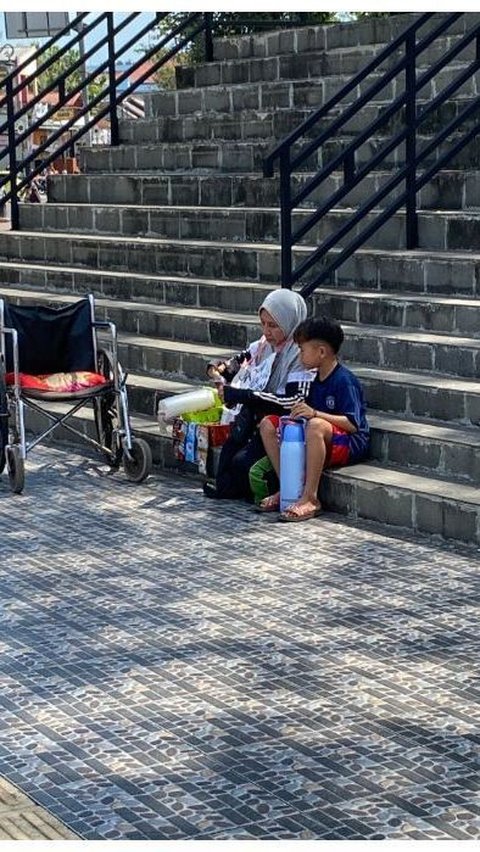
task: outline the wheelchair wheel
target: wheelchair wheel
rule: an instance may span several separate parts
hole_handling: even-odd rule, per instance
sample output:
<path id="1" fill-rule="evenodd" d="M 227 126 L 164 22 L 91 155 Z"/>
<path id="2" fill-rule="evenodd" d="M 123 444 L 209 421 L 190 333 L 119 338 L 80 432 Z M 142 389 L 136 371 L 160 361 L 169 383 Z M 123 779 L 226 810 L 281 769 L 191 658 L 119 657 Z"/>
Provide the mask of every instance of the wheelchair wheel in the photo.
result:
<path id="1" fill-rule="evenodd" d="M 24 461 L 21 455 L 20 446 L 15 444 L 6 448 L 6 456 L 8 473 L 10 488 L 13 493 L 19 494 L 23 491 L 25 482 L 25 476 Z"/>
<path id="2" fill-rule="evenodd" d="M 138 483 L 142 482 L 149 474 L 152 466 L 152 456 L 150 447 L 144 439 L 133 438 L 131 449 L 128 456 L 126 450 L 124 450 L 123 457 L 123 465 L 124 471 L 128 479 L 133 482 Z"/>
<path id="3" fill-rule="evenodd" d="M 113 392 L 101 395 L 93 400 L 94 416 L 98 441 L 111 452 L 105 451 L 102 454 L 108 463 L 114 468 L 118 468 L 122 457 L 122 448 L 117 439 L 115 428 L 116 423 L 115 396 Z M 110 380 L 113 378 L 113 366 L 110 354 L 104 350 L 100 350 L 98 354 L 98 372 Z"/>
<path id="4" fill-rule="evenodd" d="M 0 475 L 3 471 L 6 463 L 6 448 L 8 441 L 8 405 L 4 373 L 0 372 Z"/>

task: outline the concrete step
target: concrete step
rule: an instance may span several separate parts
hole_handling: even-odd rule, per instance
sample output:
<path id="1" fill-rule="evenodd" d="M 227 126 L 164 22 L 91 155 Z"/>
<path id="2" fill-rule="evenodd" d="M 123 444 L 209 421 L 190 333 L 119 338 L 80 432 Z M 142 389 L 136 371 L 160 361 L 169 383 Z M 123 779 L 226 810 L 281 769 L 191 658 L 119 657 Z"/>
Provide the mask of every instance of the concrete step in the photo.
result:
<path id="1" fill-rule="evenodd" d="M 327 53 L 318 50 L 274 57 L 237 59 L 201 64 L 177 66 L 176 71 L 177 89 L 187 90 L 212 86 L 226 85 L 230 86 L 269 81 L 314 79 L 319 81 L 322 91 L 323 102 L 326 102 L 345 86 L 350 79 L 366 66 L 377 51 L 362 49 L 358 50 L 342 51 Z M 426 84 L 420 91 L 423 98 L 432 97 L 448 85 L 456 75 L 475 59 L 475 39 L 453 62 L 439 71 L 433 80 Z M 359 84 L 354 91 L 345 96 L 345 103 L 350 103 L 357 97 L 383 78 L 386 72 L 398 63 L 404 54 L 400 51 L 386 59 Z M 421 77 L 422 73 L 447 52 L 447 39 L 442 39 L 430 50 L 417 61 L 417 76 Z M 396 75 L 374 99 L 384 100 L 388 97 L 393 99 L 404 91 L 404 81 L 402 72 Z M 467 83 L 458 90 L 473 96 L 476 92 L 476 84 L 471 85 Z"/>
<path id="2" fill-rule="evenodd" d="M 428 420 L 408 418 L 370 409 L 368 415 L 371 431 L 370 459 L 383 465 L 396 467 L 410 472 L 439 477 L 444 477 L 478 487 L 480 479 L 480 431 L 479 427 L 455 425 Z M 129 374 L 128 380 L 130 405 L 133 412 L 155 416 L 160 398 L 193 389 L 198 384 L 146 377 L 140 374 Z"/>
<path id="3" fill-rule="evenodd" d="M 384 46 L 373 45 L 327 51 L 316 46 L 312 49 L 307 48 L 299 52 L 291 51 L 266 57 L 242 57 L 240 62 L 237 57 L 192 65 L 176 66 L 176 89 L 182 89 L 272 80 L 306 78 L 321 78 L 333 75 L 353 75 L 375 57 Z M 390 67 L 398 61 L 397 56 L 393 56 L 381 67 Z M 294 32 L 282 35 L 293 42 Z"/>
<path id="4" fill-rule="evenodd" d="M 480 359 L 480 339 L 416 331 L 384 328 L 376 326 L 342 324 L 346 338 L 342 348 L 343 357 L 356 363 L 377 365 L 393 369 L 405 369 L 415 371 L 428 371 L 434 374 L 452 375 L 456 377 L 475 378 L 479 375 Z"/>
<path id="5" fill-rule="evenodd" d="M 204 381 L 206 358 L 221 358 L 232 350 L 244 348 L 258 333 L 258 322 L 254 316 L 201 309 L 127 303 L 116 300 L 101 300 L 98 304 L 99 315 L 108 317 L 116 323 L 121 333 L 120 344 L 121 359 L 128 370 L 135 372 L 148 372 L 173 378 L 185 377 Z M 341 352 L 344 359 L 357 365 L 374 365 L 387 370 L 409 370 L 419 372 L 429 370 L 431 384 L 441 383 L 447 377 L 474 379 L 478 376 L 478 361 L 480 357 L 480 339 L 364 325 L 342 323 L 346 338 Z M 46 301 L 53 304 L 69 301 L 68 297 L 5 288 L 5 294 L 11 299 L 18 302 Z M 380 403 L 373 406 L 389 410 L 385 404 Z"/>
<path id="6" fill-rule="evenodd" d="M 322 496 L 329 508 L 352 516 L 357 519 L 368 519 L 406 528 L 415 532 L 423 532 L 457 540 L 478 544 L 480 540 L 480 493 L 477 486 L 458 484 L 446 478 L 434 478 L 383 467 L 373 463 L 365 463 L 335 471 L 325 478 L 322 489 Z"/>
<path id="7" fill-rule="evenodd" d="M 311 109 L 289 109 L 277 110 L 272 108 L 267 111 L 243 111 L 239 113 L 211 113 L 172 117 L 130 120 L 120 122 L 120 141 L 124 144 L 134 144 L 168 142 L 187 142 L 198 140 L 206 142 L 217 139 L 222 140 L 275 139 L 279 140 L 291 132 L 309 116 Z"/>
<path id="8" fill-rule="evenodd" d="M 112 273 L 112 280 L 102 288 L 94 274 L 82 275 L 80 285 L 66 287 L 63 279 L 58 285 L 53 274 L 48 275 L 48 284 L 30 279 L 22 287 L 6 286 L 5 282 L 12 270 L 0 266 L 2 284 L 0 291 L 6 298 L 20 300 L 28 297 L 27 285 L 44 288 L 34 291 L 35 297 L 43 298 L 45 287 L 52 299 L 59 297 L 70 302 L 73 296 L 91 292 L 98 298 L 110 297 L 108 304 L 119 306 L 126 299 L 134 322 L 133 313 L 156 312 L 157 316 L 164 317 L 163 328 L 158 330 L 159 336 L 165 336 L 165 328 L 175 321 L 167 317 L 178 309 L 178 317 L 186 317 L 185 308 L 189 308 L 195 320 L 203 319 L 207 326 L 213 321 L 214 326 L 202 334 L 201 340 L 217 343 L 219 330 L 218 320 L 212 317 L 212 311 L 225 313 L 237 322 L 239 317 L 254 321 L 258 308 L 271 286 L 238 282 L 235 286 L 221 281 L 211 282 L 206 279 L 166 278 L 121 280 L 126 287 L 122 290 L 117 277 Z M 320 287 L 309 299 L 310 311 L 315 315 L 326 314 L 346 323 L 444 333 L 455 336 L 480 337 L 480 305 L 477 299 L 459 299 L 435 296 L 419 296 L 408 293 L 385 294 L 381 292 L 344 290 L 337 288 Z M 145 328 L 151 328 L 158 323 L 158 319 L 144 318 Z M 188 333 L 198 334 L 198 321 Z M 128 330 L 141 330 L 142 326 L 128 325 Z M 46 273 L 42 266 L 37 270 Z"/>
<path id="9" fill-rule="evenodd" d="M 62 205 L 50 204 L 21 204 L 20 209 L 20 227 L 28 231 L 37 230 L 50 233 L 65 232 L 92 234 L 119 234 L 123 236 L 150 236 L 176 240 L 189 239 L 208 240 L 212 234 L 216 240 L 251 242 L 280 242 L 280 212 L 275 208 L 247 208 L 179 206 L 162 206 Z M 461 249 L 480 250 L 480 211 L 420 211 L 418 217 L 419 247 L 444 251 Z M 406 225 L 404 211 L 399 211 L 364 244 L 377 248 L 402 248 L 406 242 Z M 300 243 L 310 245 L 319 244 L 338 232 L 339 228 L 348 223 L 356 211 L 335 209 L 323 217 L 302 239 Z M 363 219 L 361 226 L 354 227 L 339 245 L 345 245 L 368 225 L 376 220 L 380 211 L 374 211 Z M 294 230 L 308 221 L 311 212 L 296 210 L 293 215 Z"/>
<path id="10" fill-rule="evenodd" d="M 480 383 L 474 380 L 461 379 L 449 376 L 440 376 L 429 373 L 412 372 L 350 364 L 362 382 L 369 408 L 413 418 L 423 418 L 476 426 L 480 426 Z"/>
<path id="11" fill-rule="evenodd" d="M 447 423 L 419 418 L 415 419 L 369 409 L 368 417 L 371 428 L 371 444 L 369 456 L 371 460 L 413 472 L 448 478 L 478 486 L 480 479 L 480 431 L 478 427 Z M 165 397 L 196 388 L 198 383 L 161 379 L 133 373 L 128 376 L 129 398 L 132 411 L 156 417 L 158 401 Z"/>
<path id="12" fill-rule="evenodd" d="M 172 311 L 176 306 L 221 311 L 254 317 L 266 294 L 271 291 L 271 286 L 238 282 L 234 283 L 214 280 L 160 276 L 150 278 L 113 272 L 102 276 L 95 272 L 73 271 L 71 280 L 54 268 L 0 264 L 1 292 L 12 298 L 26 297 L 25 290 L 35 286 L 35 295 L 46 290 L 53 297 L 57 294 L 67 294 L 66 301 L 90 291 L 100 298 L 114 297 L 115 302 L 125 300 L 131 305 L 138 303 L 140 309 L 167 305 Z M 312 314 L 328 314 L 342 322 L 439 332 L 476 338 L 480 336 L 479 300 L 472 299 L 371 291 L 321 287 L 308 298 Z"/>
<path id="13" fill-rule="evenodd" d="M 378 521 L 417 532 L 439 535 L 445 538 L 476 544 L 480 543 L 480 494 L 478 487 L 457 482 L 449 478 L 421 475 L 383 466 L 372 461 L 325 473 L 322 483 L 321 497 L 326 508 L 359 520 L 368 519 Z M 196 476 L 196 468 L 190 465 L 182 465 L 174 460 L 170 437 L 161 435 L 157 424 L 151 418 L 137 415 L 132 417 L 132 427 L 135 435 L 143 438 L 149 442 L 155 464 L 164 470 L 188 473 Z M 76 427 L 88 434 L 93 434 L 93 418 L 91 410 L 83 409 L 74 418 Z M 73 437 L 67 432 L 58 431 L 56 441 L 66 441 L 70 446 Z M 61 413 L 65 408 L 57 404 L 57 408 Z M 199 490 L 199 500 L 206 500 Z M 26 468 L 28 481 L 28 459 Z"/>
<path id="14" fill-rule="evenodd" d="M 272 289 L 272 285 L 191 277 L 187 278 L 173 275 L 150 275 L 69 267 L 59 267 L 30 263 L 16 263 L 0 262 L 0 278 L 4 292 L 9 294 L 17 288 L 52 294 L 68 294 L 69 298 L 79 297 L 91 292 L 96 296 L 159 304 L 181 305 L 196 307 L 212 307 L 227 311 L 231 310 L 251 314 L 255 314 L 263 298 Z"/>
<path id="15" fill-rule="evenodd" d="M 403 293 L 386 294 L 378 292 L 342 290 L 333 288 L 319 288 L 312 296 L 315 313 L 323 313 L 334 317 L 342 322 L 353 322 L 363 324 L 415 329 L 423 331 L 443 332 L 449 334 L 476 337 L 480 336 L 480 304 L 478 300 L 416 295 Z"/>
<path id="16" fill-rule="evenodd" d="M 210 142 L 140 144 L 136 145 L 120 145 L 114 148 L 104 147 L 83 147 L 79 152 L 79 160 L 81 171 L 89 173 L 100 173 L 173 171 L 188 172 L 195 169 L 199 172 L 242 172 L 261 171 L 263 161 L 272 147 L 271 142 L 234 142 L 214 140 Z"/>
<path id="17" fill-rule="evenodd" d="M 253 56 L 273 56 L 286 53 L 301 53 L 307 50 L 330 50 L 356 48 L 360 45 L 384 44 L 390 41 L 412 23 L 418 15 L 401 13 L 383 18 L 371 18 L 358 22 L 345 22 L 326 25 L 301 27 L 290 30 L 278 30 L 252 35 L 227 37 L 214 40 L 214 58 L 218 60 L 227 59 L 241 59 Z"/>
<path id="18" fill-rule="evenodd" d="M 372 458 L 383 463 L 427 471 L 436 476 L 446 476 L 460 480 L 471 480 L 477 484 L 480 461 L 480 430 L 451 424 L 420 421 L 408 419 L 392 416 L 381 412 L 369 412 L 372 428 Z M 158 398 L 191 388 L 191 379 L 184 376 L 183 380 L 165 378 L 131 372 L 132 336 L 120 332 L 120 359 L 125 367 L 130 370 L 128 384 L 132 411 L 154 417 Z M 355 364 L 354 368 L 365 386 L 370 407 L 372 403 L 370 392 L 376 375 L 383 401 L 388 401 L 388 395 L 382 393 L 382 386 L 391 382 L 408 393 L 425 385 L 426 376 L 411 376 L 403 377 L 384 370 L 372 370 Z M 480 410 L 478 406 L 480 387 L 478 383 L 468 383 L 441 379 L 429 375 L 427 387 L 430 395 L 438 388 L 445 402 L 447 385 L 456 400 L 454 410 L 457 421 L 460 410 L 458 402 L 462 395 L 471 408 L 477 401 L 477 417 Z M 51 304 L 68 302 L 69 298 L 29 292 L 17 292 L 7 291 L 6 295 L 14 302 L 47 302 Z M 123 329 L 121 310 L 126 309 L 109 300 L 97 300 L 97 315 L 119 322 Z M 212 348 L 201 347 L 202 369 L 205 363 L 205 353 L 212 354 Z M 198 347 L 188 346 L 190 358 L 198 354 Z M 205 383 L 203 370 L 195 377 L 197 382 Z M 159 340 L 159 348 L 168 350 L 170 345 Z M 147 349 L 151 349 L 151 341 L 144 341 Z"/>
<path id="19" fill-rule="evenodd" d="M 53 234 L 23 231 L 0 233 L 0 259 L 14 264 L 46 264 L 50 267 L 63 267 L 64 279 L 70 281 L 75 268 L 93 269 L 104 274 L 115 271 L 147 276 L 170 275 L 177 277 L 211 278 L 217 280 L 255 282 L 277 286 L 280 278 L 280 250 L 278 245 L 192 240 L 177 241 L 147 238 L 105 237 L 59 233 Z M 348 259 L 332 277 L 332 284 L 342 287 L 361 289 L 463 296 L 473 298 L 477 296 L 480 277 L 480 254 L 473 252 L 443 252 L 361 249 Z M 312 253 L 312 247 L 298 246 L 294 253 L 295 264 L 299 263 Z M 313 272 L 304 275 L 304 282 L 312 280 Z M 13 282 L 20 280 L 12 267 Z M 335 249 L 329 256 L 336 257 Z"/>
<path id="20" fill-rule="evenodd" d="M 214 140 L 207 142 L 139 144 L 135 145 L 120 145 L 114 148 L 104 147 L 82 147 L 78 153 L 81 169 L 85 173 L 168 172 L 175 171 L 205 173 L 212 172 L 235 173 L 262 171 L 264 159 L 275 146 L 277 140 L 240 141 Z M 341 154 L 351 139 L 337 135 L 304 161 L 297 172 L 317 170 Z M 449 165 L 450 169 L 472 169 L 480 165 L 480 141 L 476 137 L 454 157 Z M 368 164 L 376 154 L 384 149 L 391 137 L 375 136 L 358 148 L 356 159 L 357 168 Z M 382 159 L 380 167 L 386 170 L 403 166 L 405 162 L 404 145 L 402 144 Z M 426 167 L 434 164 L 438 158 L 451 149 L 453 142 L 460 138 L 457 133 L 439 147 L 438 151 L 426 158 L 423 164 Z M 430 142 L 430 137 L 417 135 L 419 152 Z M 296 156 L 304 146 L 297 143 L 292 150 L 292 155 Z"/>
<path id="21" fill-rule="evenodd" d="M 266 178 L 257 173 L 205 175 L 174 173 L 170 174 L 138 175 L 133 173 L 117 175 L 114 182 L 109 175 L 97 174 L 59 175 L 52 178 L 49 183 L 49 202 L 58 204 L 133 205 L 189 205 L 213 207 L 274 207 L 278 205 L 280 194 L 278 177 Z M 444 170 L 434 177 L 431 182 L 417 194 L 418 209 L 467 209 L 480 207 L 480 175 L 478 171 L 462 171 Z M 352 207 L 359 205 L 391 177 L 391 172 L 379 171 L 368 176 L 337 205 Z M 343 173 L 335 172 L 301 204 L 307 208 L 315 206 L 343 186 Z M 311 179 L 313 173 L 293 175 L 292 189 L 295 194 Z"/>
<path id="22" fill-rule="evenodd" d="M 444 477 L 478 486 L 480 478 L 480 431 L 478 427 L 454 425 L 420 419 L 415 420 L 369 409 L 368 415 L 371 428 L 371 447 L 369 455 L 372 461 L 410 471 L 438 477 Z M 153 377 L 129 372 L 128 379 L 130 409 L 135 415 L 151 416 L 156 421 L 158 403 L 160 399 L 198 387 L 198 383 Z M 202 386 L 208 382 L 199 382 Z"/>
<path id="23" fill-rule="evenodd" d="M 119 331 L 135 335 L 160 338 L 166 341 L 173 340 L 179 343 L 197 343 L 222 347 L 222 351 L 241 350 L 250 342 L 258 337 L 260 333 L 259 323 L 255 313 L 251 314 L 228 312 L 205 308 L 174 305 L 160 305 L 151 303 L 124 301 L 117 298 L 96 298 L 96 309 L 99 319 L 109 319 L 115 323 Z M 0 295 L 17 304 L 33 304 L 42 303 L 55 306 L 72 303 L 72 296 L 62 294 L 22 289 L 0 287 Z"/>
<path id="24" fill-rule="evenodd" d="M 371 427 L 370 459 L 382 464 L 413 472 L 465 482 L 477 487 L 480 480 L 480 428 L 470 427 L 397 417 L 380 412 L 370 411 L 368 416 Z"/>
<path id="25" fill-rule="evenodd" d="M 457 482 L 478 486 L 480 471 L 480 430 L 474 427 L 454 426 L 447 424 L 401 418 L 381 412 L 369 411 L 369 420 L 371 427 L 371 447 L 369 456 L 372 461 L 409 472 L 436 477 L 444 477 Z M 198 384 L 151 377 L 140 374 L 128 373 L 128 391 L 130 411 L 134 417 L 147 418 L 156 423 L 158 403 L 160 399 L 198 387 Z M 169 426 L 158 427 L 168 435 Z"/>
<path id="26" fill-rule="evenodd" d="M 419 127 L 419 132 L 425 135 L 434 135 L 447 126 L 450 122 L 459 117 L 465 108 L 475 103 L 476 97 L 469 97 L 467 93 L 455 94 L 447 101 L 439 106 L 423 119 Z M 342 133 L 358 133 L 364 130 L 378 118 L 389 107 L 391 103 L 375 103 L 371 102 L 366 104 L 342 127 Z M 385 120 L 382 126 L 381 132 L 393 134 L 405 128 L 405 107 L 401 108 L 392 117 Z M 419 118 L 430 105 L 431 99 L 424 100 L 420 94 L 417 101 L 417 114 Z M 464 130 L 472 128 L 478 119 L 475 113 L 472 117 L 463 119 L 460 126 Z M 340 114 L 333 110 L 329 123 Z M 316 125 L 323 130 L 329 124 L 320 122 Z"/>
<path id="27" fill-rule="evenodd" d="M 319 26 L 310 26 L 289 30 L 279 30 L 260 34 L 222 38 L 214 40 L 214 58 L 218 60 L 241 59 L 252 57 L 266 57 L 311 51 L 357 50 L 360 45 L 369 50 L 374 46 L 379 50 L 403 32 L 418 18 L 418 14 L 401 12 L 380 17 L 366 18 L 360 21 L 351 21 Z M 450 39 L 462 34 L 478 22 L 478 15 L 474 13 L 466 13 L 448 28 L 448 35 Z M 426 34 L 445 17 L 445 13 L 439 13 L 418 31 L 422 37 Z"/>
<path id="28" fill-rule="evenodd" d="M 281 140 L 300 125 L 312 112 L 312 105 L 299 108 L 270 105 L 260 110 L 233 110 L 234 103 L 232 97 L 230 110 L 194 112 L 189 114 L 165 116 L 120 121 L 120 143 L 129 144 L 223 140 L 245 141 L 249 139 Z M 464 108 L 473 104 L 474 98 L 463 96 L 448 101 L 423 120 L 420 126 L 420 132 L 425 135 L 436 133 L 459 115 Z M 385 103 L 369 103 L 344 124 L 341 129 L 342 136 L 352 136 L 362 131 L 385 110 Z M 341 110 L 335 109 L 305 132 L 305 139 L 313 139 L 331 127 L 332 121 L 340 116 Z M 405 128 L 405 107 L 384 122 L 381 129 L 382 134 L 395 133 Z M 476 114 L 462 121 L 462 129 L 470 129 L 478 119 Z M 417 104 L 419 115 L 429 103 L 424 101 Z M 279 95 L 280 104 L 284 103 L 285 97 L 283 91 Z M 294 101 L 294 89 L 290 100 Z"/>
<path id="29" fill-rule="evenodd" d="M 274 81 L 269 80 L 233 85 L 219 85 L 196 89 L 174 90 L 159 90 L 146 96 L 146 119 L 159 119 L 162 127 L 165 121 L 203 116 L 214 119 L 216 114 L 233 115 L 240 121 L 244 113 L 259 113 L 307 109 L 311 111 L 325 104 L 325 88 L 318 79 L 294 79 Z M 470 105 L 476 97 L 472 86 L 454 92 L 447 104 L 440 105 L 421 124 L 422 132 L 437 131 L 458 114 L 466 105 Z M 358 113 L 344 125 L 352 131 L 362 130 L 391 105 L 393 92 L 381 89 L 374 101 L 367 102 Z M 417 110 L 421 112 L 431 103 L 432 91 L 426 87 L 417 93 Z M 329 109 L 328 118 L 317 123 L 319 131 L 325 129 L 328 123 L 341 114 L 344 104 Z M 398 110 L 394 117 L 386 122 L 385 127 L 398 128 L 398 123 L 404 114 L 404 110 Z"/>
<path id="30" fill-rule="evenodd" d="M 185 376 L 202 380 L 205 374 L 205 361 L 206 357 L 219 358 L 233 349 L 242 349 L 258 336 L 258 322 L 254 316 L 202 309 L 149 305 L 112 301 L 104 304 L 111 319 L 116 322 L 122 333 L 120 345 L 121 357 L 129 370 L 153 372 L 158 375 Z M 341 355 L 348 361 L 364 365 L 377 365 L 382 368 L 418 371 L 431 371 L 432 375 L 447 375 L 473 379 L 479 374 L 480 350 L 480 339 L 476 338 L 363 325 L 343 323 L 345 338 Z M 24 299 L 27 295 L 20 293 L 17 298 Z"/>

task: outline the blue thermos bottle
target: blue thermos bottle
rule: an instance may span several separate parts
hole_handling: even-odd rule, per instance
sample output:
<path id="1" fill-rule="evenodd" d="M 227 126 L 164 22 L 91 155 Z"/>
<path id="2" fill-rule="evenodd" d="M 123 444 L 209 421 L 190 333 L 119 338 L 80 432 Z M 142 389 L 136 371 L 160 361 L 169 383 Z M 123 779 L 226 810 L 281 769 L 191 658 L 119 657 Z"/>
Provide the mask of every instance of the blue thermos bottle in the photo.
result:
<path id="1" fill-rule="evenodd" d="M 280 511 L 282 512 L 293 503 L 300 499 L 303 493 L 305 478 L 305 419 L 296 419 L 286 416 L 280 418 Z"/>

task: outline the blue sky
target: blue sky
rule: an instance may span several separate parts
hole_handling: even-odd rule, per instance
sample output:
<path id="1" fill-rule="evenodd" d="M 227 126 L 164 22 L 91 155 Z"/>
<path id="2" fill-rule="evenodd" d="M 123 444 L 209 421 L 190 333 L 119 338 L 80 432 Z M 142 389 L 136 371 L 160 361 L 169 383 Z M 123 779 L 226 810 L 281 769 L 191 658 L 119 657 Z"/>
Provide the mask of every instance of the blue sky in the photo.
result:
<path id="1" fill-rule="evenodd" d="M 121 45 L 131 38 L 147 23 L 152 20 L 153 12 L 141 12 L 136 20 L 122 31 L 120 43 Z M 126 59 L 139 59 L 139 54 L 136 49 L 140 45 L 136 44 L 122 56 L 122 62 Z M 5 23 L 4 14 L 0 13 L 0 46 L 6 44 Z M 101 30 L 99 29 L 86 38 L 86 49 L 92 46 L 95 38 Z M 13 40 L 9 43 L 16 45 L 26 45 L 31 42 L 28 40 Z M 122 20 L 130 13 L 124 12 L 119 12 L 116 16 L 116 23 Z M 87 23 L 102 13 L 98 12 L 93 12 L 86 19 Z M 105 32 L 104 26 L 102 30 L 102 36 Z M 93 58 L 97 59 L 99 55 Z"/>

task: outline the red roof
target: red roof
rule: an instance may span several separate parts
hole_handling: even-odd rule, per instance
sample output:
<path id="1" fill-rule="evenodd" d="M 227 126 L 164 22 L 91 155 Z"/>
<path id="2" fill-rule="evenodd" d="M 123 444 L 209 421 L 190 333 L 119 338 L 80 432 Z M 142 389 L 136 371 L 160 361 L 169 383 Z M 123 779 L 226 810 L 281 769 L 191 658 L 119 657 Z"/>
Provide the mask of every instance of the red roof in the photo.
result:
<path id="1" fill-rule="evenodd" d="M 67 100 L 62 106 L 66 107 L 75 108 L 80 108 L 83 106 L 83 102 L 82 93 L 78 92 L 77 94 Z M 58 91 L 54 90 L 47 93 L 42 97 L 41 101 L 49 106 L 58 105 L 59 101 Z"/>
<path id="2" fill-rule="evenodd" d="M 130 82 L 136 82 L 144 73 L 148 71 L 154 67 L 153 63 L 149 60 L 144 61 L 139 67 L 131 71 L 129 75 Z M 146 81 L 149 79 L 148 77 L 144 80 Z"/>

